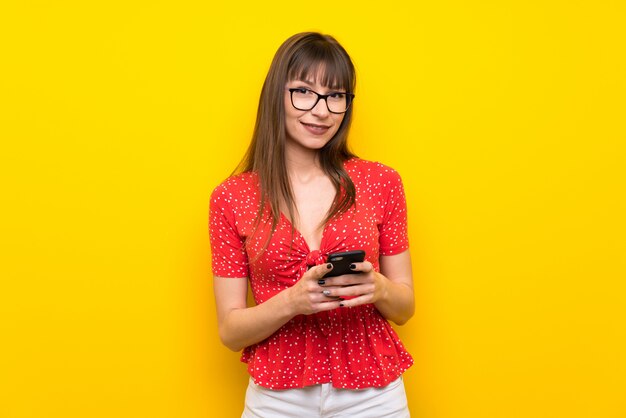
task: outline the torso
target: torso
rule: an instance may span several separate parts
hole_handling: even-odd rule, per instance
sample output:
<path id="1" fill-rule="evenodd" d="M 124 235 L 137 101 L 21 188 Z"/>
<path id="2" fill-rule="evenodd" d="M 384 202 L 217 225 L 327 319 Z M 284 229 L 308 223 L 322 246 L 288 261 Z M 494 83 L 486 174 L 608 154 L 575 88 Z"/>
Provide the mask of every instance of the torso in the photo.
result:
<path id="1" fill-rule="evenodd" d="M 330 180 L 325 176 L 320 176 L 310 181 L 304 182 L 292 181 L 292 186 L 294 193 L 295 205 L 297 209 L 296 219 L 289 219 L 300 233 L 306 242 L 310 250 L 316 250 L 320 249 L 323 229 L 323 222 L 333 202 L 336 192 Z M 282 212 L 286 215 L 286 211 Z"/>
<path id="2" fill-rule="evenodd" d="M 380 256 L 399 254 L 408 248 L 405 199 L 400 177 L 393 169 L 377 163 L 351 159 L 343 164 L 356 189 L 356 201 L 354 207 L 331 220 L 322 230 L 318 228 L 333 200 L 333 187 L 323 182 L 317 183 L 312 189 L 295 187 L 295 202 L 301 214 L 300 230 L 294 230 L 286 215 L 281 217 L 272 232 L 270 221 L 254 224 L 260 199 L 258 176 L 254 173 L 245 173 L 230 178 L 215 189 L 211 199 L 211 235 L 214 276 L 237 278 L 248 277 L 256 304 L 263 303 L 296 283 L 310 267 L 324 263 L 330 253 L 359 249 L 366 251 L 366 258 L 378 272 Z M 329 383 L 338 388 L 352 389 L 387 386 L 412 364 L 412 360 L 393 329 L 371 303 L 349 308 L 342 308 L 310 315 L 299 315 L 291 319 L 269 338 L 245 349 L 242 358 L 256 383 L 267 388 L 282 389 Z"/>

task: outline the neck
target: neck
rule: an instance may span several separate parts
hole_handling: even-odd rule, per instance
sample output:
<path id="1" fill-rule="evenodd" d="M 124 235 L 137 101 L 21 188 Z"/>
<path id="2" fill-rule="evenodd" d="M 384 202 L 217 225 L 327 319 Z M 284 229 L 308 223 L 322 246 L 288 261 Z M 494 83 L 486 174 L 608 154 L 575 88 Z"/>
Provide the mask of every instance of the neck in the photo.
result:
<path id="1" fill-rule="evenodd" d="M 319 162 L 319 153 L 318 151 L 295 146 L 287 146 L 285 150 L 286 152 L 285 157 L 287 170 L 292 180 L 298 180 L 304 182 L 322 173 L 322 172 Z"/>

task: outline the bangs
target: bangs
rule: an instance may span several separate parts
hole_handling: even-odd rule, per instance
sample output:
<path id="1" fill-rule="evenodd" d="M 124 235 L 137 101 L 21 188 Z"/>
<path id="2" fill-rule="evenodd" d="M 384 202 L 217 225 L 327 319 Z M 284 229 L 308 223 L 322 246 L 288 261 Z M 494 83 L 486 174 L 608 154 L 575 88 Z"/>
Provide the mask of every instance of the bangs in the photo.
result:
<path id="1" fill-rule="evenodd" d="M 352 93 L 354 89 L 354 68 L 350 59 L 345 52 L 340 50 L 341 46 L 324 43 L 318 43 L 317 42 L 305 46 L 294 54 L 289 64 L 288 80 L 315 81 L 324 86 L 330 89 L 340 89 Z"/>

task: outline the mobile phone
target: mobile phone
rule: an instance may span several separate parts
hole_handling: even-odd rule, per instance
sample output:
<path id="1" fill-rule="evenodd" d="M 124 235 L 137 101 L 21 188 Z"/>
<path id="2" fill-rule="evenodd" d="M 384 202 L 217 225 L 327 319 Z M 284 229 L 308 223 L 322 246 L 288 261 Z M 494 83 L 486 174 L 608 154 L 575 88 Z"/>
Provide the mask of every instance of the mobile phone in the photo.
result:
<path id="1" fill-rule="evenodd" d="M 357 273 L 349 268 L 350 265 L 357 262 L 363 262 L 365 258 L 365 250 L 354 250 L 352 251 L 333 253 L 328 256 L 327 261 L 333 265 L 333 269 L 324 276 L 327 277 L 332 277 L 347 274 L 353 274 Z"/>

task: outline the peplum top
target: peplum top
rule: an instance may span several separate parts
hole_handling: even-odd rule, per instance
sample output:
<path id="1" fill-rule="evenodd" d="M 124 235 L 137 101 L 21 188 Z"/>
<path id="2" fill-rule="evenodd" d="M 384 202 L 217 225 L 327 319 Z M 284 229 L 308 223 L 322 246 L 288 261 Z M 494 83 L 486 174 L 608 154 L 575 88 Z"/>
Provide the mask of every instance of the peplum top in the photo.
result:
<path id="1" fill-rule="evenodd" d="M 310 249 L 302 236 L 282 213 L 274 233 L 267 240 L 271 230 L 269 221 L 255 224 L 260 202 L 260 192 L 257 173 L 248 172 L 233 176 L 215 188 L 211 196 L 209 225 L 212 255 L 213 276 L 228 278 L 248 278 L 256 304 L 261 304 L 296 283 L 309 267 L 324 263 L 330 253 L 361 249 L 365 250 L 367 259 L 379 272 L 379 257 L 398 254 L 408 249 L 406 202 L 401 178 L 395 170 L 379 163 L 353 158 L 343 163 L 356 188 L 356 205 L 324 226 L 320 249 Z M 331 383 L 335 388 L 356 389 L 387 386 L 413 364 L 413 360 L 389 323 L 372 304 L 346 307 L 310 315 L 297 315 L 268 338 L 244 349 L 241 358 L 256 384 L 273 389 L 299 388 L 322 383 Z"/>

